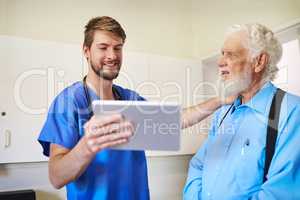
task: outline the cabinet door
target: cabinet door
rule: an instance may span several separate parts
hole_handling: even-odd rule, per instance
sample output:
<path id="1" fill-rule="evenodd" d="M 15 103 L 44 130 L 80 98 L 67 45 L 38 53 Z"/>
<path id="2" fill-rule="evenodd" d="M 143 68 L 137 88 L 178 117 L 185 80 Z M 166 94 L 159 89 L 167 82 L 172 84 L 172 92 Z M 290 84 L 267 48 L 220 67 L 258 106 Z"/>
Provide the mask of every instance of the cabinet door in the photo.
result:
<path id="1" fill-rule="evenodd" d="M 30 162 L 41 161 L 47 159 L 42 154 L 42 149 L 37 140 L 39 133 L 46 118 L 48 108 L 56 94 L 70 83 L 81 79 L 83 72 L 81 50 L 79 45 L 65 45 L 52 42 L 38 41 L 28 39 L 0 36 L 0 64 L 2 71 L 0 75 L 0 112 L 5 112 L 5 116 L 0 115 L 0 163 Z"/>

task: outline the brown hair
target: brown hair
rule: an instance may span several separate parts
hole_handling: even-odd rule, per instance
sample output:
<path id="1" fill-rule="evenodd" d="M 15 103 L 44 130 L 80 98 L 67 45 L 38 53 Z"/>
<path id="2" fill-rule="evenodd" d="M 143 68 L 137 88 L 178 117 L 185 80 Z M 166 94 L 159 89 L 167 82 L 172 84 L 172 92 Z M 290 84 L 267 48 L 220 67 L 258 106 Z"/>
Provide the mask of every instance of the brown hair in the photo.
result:
<path id="1" fill-rule="evenodd" d="M 125 42 L 126 36 L 124 29 L 121 26 L 116 20 L 110 17 L 106 16 L 101 16 L 103 17 L 97 17 L 90 19 L 86 26 L 85 25 L 84 38 L 84 43 L 83 45 L 88 47 L 90 48 L 94 38 L 94 32 L 98 30 L 108 31 L 112 33 L 121 38 L 122 38 L 123 42 Z"/>

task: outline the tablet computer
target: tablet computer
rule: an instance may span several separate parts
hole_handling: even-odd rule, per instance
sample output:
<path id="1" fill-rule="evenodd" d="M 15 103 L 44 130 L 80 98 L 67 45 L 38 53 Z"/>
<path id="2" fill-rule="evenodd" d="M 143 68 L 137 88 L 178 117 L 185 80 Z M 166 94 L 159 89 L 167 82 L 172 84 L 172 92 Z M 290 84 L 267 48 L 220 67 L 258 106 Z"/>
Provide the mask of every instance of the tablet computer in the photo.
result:
<path id="1" fill-rule="evenodd" d="M 99 116 L 118 113 L 122 114 L 125 118 L 133 122 L 136 128 L 133 136 L 130 138 L 128 143 L 116 146 L 111 149 L 141 150 L 148 150 L 171 151 L 176 151 L 180 150 L 181 116 L 181 107 L 178 103 L 138 101 L 121 101 L 99 100 L 95 100 L 92 104 L 94 115 Z"/>

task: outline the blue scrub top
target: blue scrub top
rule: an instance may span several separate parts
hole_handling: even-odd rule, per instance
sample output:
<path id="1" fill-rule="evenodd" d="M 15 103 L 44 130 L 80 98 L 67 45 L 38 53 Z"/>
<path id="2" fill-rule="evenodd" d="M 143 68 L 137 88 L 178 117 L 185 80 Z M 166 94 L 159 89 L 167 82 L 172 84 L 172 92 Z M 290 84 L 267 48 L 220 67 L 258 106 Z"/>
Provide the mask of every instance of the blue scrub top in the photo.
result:
<path id="1" fill-rule="evenodd" d="M 105 200 L 149 200 L 149 194 L 147 172 L 147 165 L 144 151 L 136 151 L 116 150 L 106 149 L 98 153 L 82 175 L 76 180 L 67 184 L 67 195 L 68 199 L 77 200 Z M 38 140 L 42 146 L 44 155 L 49 156 L 50 143 L 54 143 L 69 149 L 73 148 L 84 134 L 84 124 L 88 121 L 91 116 L 87 109 L 88 103 L 85 94 L 82 82 L 77 82 L 62 91 L 55 99 L 49 109 L 48 116 L 39 136 Z M 116 85 L 114 85 L 120 96 L 121 100 L 146 100 L 135 92 Z M 92 101 L 100 98 L 90 88 L 88 90 Z"/>

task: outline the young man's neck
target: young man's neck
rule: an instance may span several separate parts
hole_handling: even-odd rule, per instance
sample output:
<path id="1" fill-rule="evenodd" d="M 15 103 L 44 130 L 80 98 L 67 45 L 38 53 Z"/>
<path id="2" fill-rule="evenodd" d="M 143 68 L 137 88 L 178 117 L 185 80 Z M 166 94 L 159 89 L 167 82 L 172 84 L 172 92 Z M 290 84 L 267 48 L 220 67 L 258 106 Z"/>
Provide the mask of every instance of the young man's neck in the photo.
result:
<path id="1" fill-rule="evenodd" d="M 114 96 L 112 90 L 112 88 L 113 82 L 109 80 L 106 80 L 100 77 L 94 73 L 89 72 L 87 75 L 86 81 L 88 86 L 103 100 L 114 100 Z"/>

